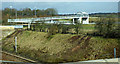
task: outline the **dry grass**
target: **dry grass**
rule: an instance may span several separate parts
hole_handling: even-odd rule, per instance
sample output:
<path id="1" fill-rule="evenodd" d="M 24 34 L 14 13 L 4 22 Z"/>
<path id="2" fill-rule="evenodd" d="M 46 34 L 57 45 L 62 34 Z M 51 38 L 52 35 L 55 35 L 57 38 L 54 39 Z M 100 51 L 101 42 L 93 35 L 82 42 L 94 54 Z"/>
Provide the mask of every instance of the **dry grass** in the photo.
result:
<path id="1" fill-rule="evenodd" d="M 14 30 L 14 27 L 12 26 L 0 26 L 0 30 Z"/>
<path id="2" fill-rule="evenodd" d="M 29 49 L 33 49 L 38 50 L 38 49 L 44 51 L 42 52 L 47 52 L 51 54 L 56 54 L 60 52 L 61 51 L 65 50 L 66 48 L 70 48 L 72 45 L 69 43 L 67 43 L 67 39 L 72 35 L 68 34 L 63 34 L 65 35 L 61 34 L 58 34 L 54 35 L 54 37 L 50 40 L 48 40 L 46 36 L 47 36 L 47 33 L 42 32 L 38 32 L 26 31 L 22 32 L 24 33 L 17 35 L 19 36 L 18 39 L 18 45 L 21 47 L 29 47 Z"/>
<path id="3" fill-rule="evenodd" d="M 14 32 L 16 30 L 1 30 L 0 35 L 1 35 L 0 40 L 4 39 L 6 37 Z"/>

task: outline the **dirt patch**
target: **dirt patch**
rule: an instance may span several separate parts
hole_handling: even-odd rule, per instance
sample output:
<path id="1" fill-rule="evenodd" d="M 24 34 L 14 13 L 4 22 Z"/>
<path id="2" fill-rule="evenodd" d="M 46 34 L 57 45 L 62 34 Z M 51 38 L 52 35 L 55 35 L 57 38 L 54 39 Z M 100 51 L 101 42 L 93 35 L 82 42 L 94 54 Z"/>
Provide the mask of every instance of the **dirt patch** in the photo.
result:
<path id="1" fill-rule="evenodd" d="M 85 49 L 89 44 L 89 42 L 91 38 L 91 36 L 88 36 L 84 43 L 84 44 L 81 48 Z"/>
<path id="2" fill-rule="evenodd" d="M 79 34 L 78 36 L 74 36 L 68 39 L 69 42 L 72 43 L 81 37 Z"/>
<path id="3" fill-rule="evenodd" d="M 72 53 L 73 52 L 80 48 L 80 46 L 76 46 L 76 47 L 72 49 Z"/>
<path id="4" fill-rule="evenodd" d="M 84 36 L 78 41 L 78 45 L 83 41 L 84 41 L 87 36 L 86 35 Z"/>
<path id="5" fill-rule="evenodd" d="M 23 29 L 19 30 L 16 30 L 10 35 L 5 38 L 15 37 L 16 36 L 23 31 L 26 31 Z"/>
<path id="6" fill-rule="evenodd" d="M 78 41 L 78 45 L 76 47 L 72 48 L 72 52 L 73 52 L 80 48 L 84 49 L 89 45 L 89 41 L 91 38 L 91 36 L 86 37 L 88 36 L 84 36 Z M 80 43 L 84 42 L 83 43 L 85 43 L 81 46 L 80 47 Z M 84 38 L 87 37 L 87 39 Z M 84 41 L 84 40 L 85 40 L 86 41 Z"/>

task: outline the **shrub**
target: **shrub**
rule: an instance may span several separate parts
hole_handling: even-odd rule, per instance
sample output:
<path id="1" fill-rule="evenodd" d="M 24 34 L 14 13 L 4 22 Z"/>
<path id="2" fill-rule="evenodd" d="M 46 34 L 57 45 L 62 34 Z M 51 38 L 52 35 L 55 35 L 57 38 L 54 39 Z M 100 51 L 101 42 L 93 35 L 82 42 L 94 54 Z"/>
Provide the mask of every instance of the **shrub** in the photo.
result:
<path id="1" fill-rule="evenodd" d="M 119 26 L 118 28 L 117 24 L 115 20 L 112 20 L 115 18 L 110 18 L 108 19 L 104 18 L 100 18 L 100 21 L 96 23 L 95 27 L 98 31 L 97 34 L 102 35 L 104 37 L 112 37 L 113 38 L 120 37 L 119 35 L 118 37 L 119 33 L 119 28 L 118 30 Z"/>

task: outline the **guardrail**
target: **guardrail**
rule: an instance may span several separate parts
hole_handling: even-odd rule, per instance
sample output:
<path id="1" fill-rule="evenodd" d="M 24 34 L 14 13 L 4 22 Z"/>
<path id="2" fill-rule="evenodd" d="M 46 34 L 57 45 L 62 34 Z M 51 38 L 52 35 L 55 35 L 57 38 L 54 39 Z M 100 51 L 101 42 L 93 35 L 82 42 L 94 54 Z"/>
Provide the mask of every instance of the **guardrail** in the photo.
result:
<path id="1" fill-rule="evenodd" d="M 5 54 L 19 59 L 32 63 L 36 63 L 36 61 L 29 59 L 16 55 L 3 51 L 0 51 L 1 52 Z"/>

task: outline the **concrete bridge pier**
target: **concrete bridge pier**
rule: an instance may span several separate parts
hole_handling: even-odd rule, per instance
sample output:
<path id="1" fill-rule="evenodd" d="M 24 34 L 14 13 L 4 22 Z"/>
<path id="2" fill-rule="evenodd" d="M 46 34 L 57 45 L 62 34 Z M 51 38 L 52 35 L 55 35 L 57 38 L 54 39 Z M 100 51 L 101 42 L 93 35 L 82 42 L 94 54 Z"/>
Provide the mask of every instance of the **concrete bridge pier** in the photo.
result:
<path id="1" fill-rule="evenodd" d="M 78 23 L 82 23 L 82 17 L 78 18 L 73 18 L 73 24 Z"/>
<path id="2" fill-rule="evenodd" d="M 31 31 L 31 26 L 30 28 L 31 22 L 28 22 L 28 30 L 29 28 Z"/>
<path id="3" fill-rule="evenodd" d="M 53 21 L 54 20 L 50 20 L 51 24 Z"/>
<path id="4" fill-rule="evenodd" d="M 78 19 L 79 23 L 82 23 L 82 17 L 81 17 Z"/>
<path id="5" fill-rule="evenodd" d="M 87 17 L 86 22 L 88 25 L 89 23 L 89 17 Z"/>
<path id="6" fill-rule="evenodd" d="M 82 24 L 89 24 L 89 17 L 85 17 L 83 18 L 82 19 Z"/>
<path id="7" fill-rule="evenodd" d="M 75 19 L 73 17 L 73 24 L 75 24 Z"/>

